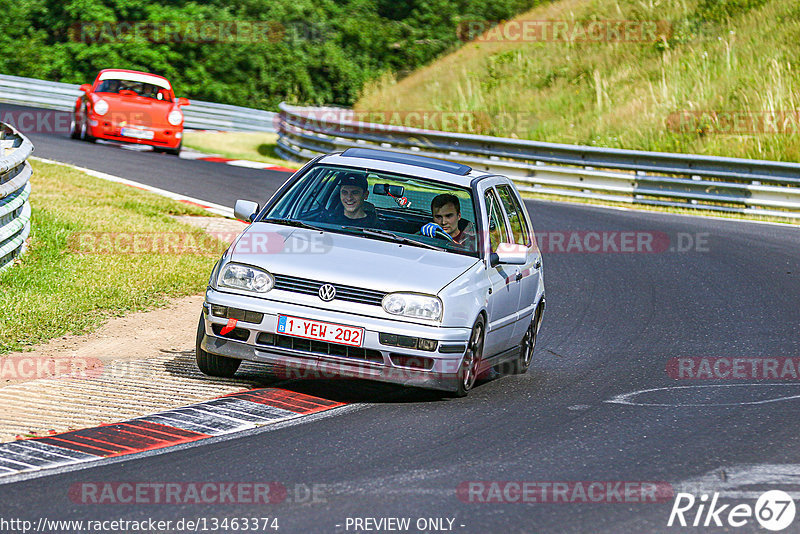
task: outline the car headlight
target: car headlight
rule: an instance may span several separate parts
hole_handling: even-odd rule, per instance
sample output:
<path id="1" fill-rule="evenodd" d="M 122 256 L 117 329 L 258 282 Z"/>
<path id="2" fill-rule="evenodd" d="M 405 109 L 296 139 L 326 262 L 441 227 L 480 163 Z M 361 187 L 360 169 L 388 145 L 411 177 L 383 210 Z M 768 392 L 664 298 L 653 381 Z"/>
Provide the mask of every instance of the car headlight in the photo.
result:
<path id="1" fill-rule="evenodd" d="M 274 278 L 269 272 L 252 267 L 236 264 L 228 264 L 222 271 L 218 279 L 220 285 L 232 288 L 260 293 L 265 293 L 271 290 L 274 285 Z"/>
<path id="2" fill-rule="evenodd" d="M 179 125 L 183 120 L 183 115 L 181 111 L 177 109 L 173 109 L 168 115 L 168 119 L 169 123 L 175 126 Z"/>
<path id="3" fill-rule="evenodd" d="M 93 108 L 95 113 L 102 116 L 106 114 L 109 110 L 109 106 L 107 102 L 102 99 L 98 99 L 94 104 Z"/>
<path id="4" fill-rule="evenodd" d="M 409 293 L 392 293 L 384 297 L 382 304 L 383 308 L 387 313 L 409 317 L 435 320 L 439 320 L 442 315 L 442 302 L 438 297 L 432 296 Z"/>

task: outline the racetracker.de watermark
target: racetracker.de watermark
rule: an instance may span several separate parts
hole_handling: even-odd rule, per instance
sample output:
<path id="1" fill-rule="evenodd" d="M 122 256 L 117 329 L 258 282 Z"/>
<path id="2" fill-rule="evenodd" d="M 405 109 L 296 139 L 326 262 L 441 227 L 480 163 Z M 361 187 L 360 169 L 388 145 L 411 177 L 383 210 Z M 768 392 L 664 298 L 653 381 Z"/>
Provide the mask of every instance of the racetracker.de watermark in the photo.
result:
<path id="1" fill-rule="evenodd" d="M 697 110 L 683 110 L 673 112 L 666 118 L 666 126 L 669 131 L 677 133 L 690 133 L 702 135 L 752 135 L 761 134 L 784 135 L 800 134 L 800 111 L 749 111 Z"/>
<path id="2" fill-rule="evenodd" d="M 0 380 L 66 379 L 90 379 L 97 378 L 103 375 L 103 364 L 98 358 L 70 357 L 14 356 L 10 357 L 0 358 Z"/>
<path id="3" fill-rule="evenodd" d="M 458 499 L 465 503 L 478 504 L 490 503 L 501 504 L 509 503 L 522 504 L 542 503 L 549 504 L 616 504 L 665 503 L 670 501 L 674 494 L 672 487 L 669 483 L 657 481 L 604 481 L 463 481 L 457 487 L 456 492 Z"/>
<path id="4" fill-rule="evenodd" d="M 325 503 L 324 485 L 296 483 L 287 485 L 279 482 L 144 482 L 137 481 L 115 482 L 81 482 L 72 484 L 68 491 L 68 496 L 73 503 L 85 505 L 107 505 L 126 504 L 147 505 L 226 504 L 235 505 L 246 504 L 250 505 L 277 504 L 286 502 L 303 503 Z"/>
<path id="5" fill-rule="evenodd" d="M 536 232 L 536 241 L 542 253 L 659 253 L 674 252 L 681 253 L 710 251 L 710 233 L 704 232 L 695 233 L 679 232 L 673 235 L 658 231 L 609 231 L 578 230 L 574 231 L 546 231 Z"/>
<path id="6" fill-rule="evenodd" d="M 292 117 L 291 122 L 287 122 L 287 116 L 275 115 L 275 127 L 317 130 L 334 135 L 343 132 L 354 134 L 409 133 L 419 130 L 461 132 L 480 134 L 501 134 L 508 135 L 512 133 L 524 135 L 539 124 L 539 119 L 536 114 L 528 112 L 505 112 L 489 113 L 481 110 L 465 111 L 448 111 L 424 109 L 406 110 L 359 110 L 337 109 L 301 110 L 302 118 Z"/>
<path id="7" fill-rule="evenodd" d="M 220 254 L 239 234 L 235 232 L 210 232 L 203 234 L 188 232 L 77 232 L 70 235 L 67 240 L 68 250 L 81 254 L 115 255 L 120 254 L 141 255 L 139 254 L 194 255 Z M 249 231 L 239 238 L 233 250 L 236 254 L 324 254 L 331 249 L 332 238 L 327 234 L 314 234 L 290 235 L 278 232 Z"/>
<path id="8" fill-rule="evenodd" d="M 72 112 L 49 110 L 21 111 L 17 110 L 0 110 L 0 122 L 12 126 L 24 134 L 38 133 L 57 134 L 70 134 L 74 115 Z M 154 117 L 147 113 L 138 111 L 110 111 L 103 115 L 95 126 L 99 126 L 107 128 L 119 128 L 127 125 L 148 126 L 154 124 Z"/>
<path id="9" fill-rule="evenodd" d="M 573 43 L 652 43 L 669 37 L 672 33 L 671 25 L 665 20 L 603 20 L 581 21 L 553 20 L 521 20 L 499 21 L 475 20 L 461 22 L 457 28 L 458 38 L 463 41 L 490 42 L 550 42 Z"/>
<path id="10" fill-rule="evenodd" d="M 678 357 L 669 359 L 666 366 L 667 375 L 676 380 L 736 380 L 763 379 L 796 381 L 800 379 L 800 357 L 761 357 L 755 358 L 749 357 Z"/>
<path id="11" fill-rule="evenodd" d="M 291 37 L 315 41 L 325 41 L 331 32 L 328 28 L 317 23 L 299 22 L 285 23 L 274 20 L 231 20 L 223 21 L 201 20 L 187 21 L 121 21 L 115 22 L 97 21 L 77 22 L 71 25 L 68 32 L 70 40 L 87 44 L 147 42 L 155 44 L 174 43 L 220 44 L 241 43 L 277 43 Z"/>

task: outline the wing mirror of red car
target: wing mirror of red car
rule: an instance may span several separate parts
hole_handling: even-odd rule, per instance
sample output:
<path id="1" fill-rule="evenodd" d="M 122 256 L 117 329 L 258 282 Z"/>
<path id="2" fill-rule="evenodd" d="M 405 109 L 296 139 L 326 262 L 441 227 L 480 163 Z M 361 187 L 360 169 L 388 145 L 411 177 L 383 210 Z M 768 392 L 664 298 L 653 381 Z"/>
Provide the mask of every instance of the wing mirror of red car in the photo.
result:
<path id="1" fill-rule="evenodd" d="M 186 98 L 185 97 L 181 97 L 179 98 L 178 99 L 178 104 L 182 106 L 186 106 L 190 105 L 190 101 Z"/>
<path id="2" fill-rule="evenodd" d="M 80 84 L 79 90 L 84 92 L 87 93 L 88 93 L 92 91 L 92 85 L 88 84 L 82 84 L 81 86 Z"/>

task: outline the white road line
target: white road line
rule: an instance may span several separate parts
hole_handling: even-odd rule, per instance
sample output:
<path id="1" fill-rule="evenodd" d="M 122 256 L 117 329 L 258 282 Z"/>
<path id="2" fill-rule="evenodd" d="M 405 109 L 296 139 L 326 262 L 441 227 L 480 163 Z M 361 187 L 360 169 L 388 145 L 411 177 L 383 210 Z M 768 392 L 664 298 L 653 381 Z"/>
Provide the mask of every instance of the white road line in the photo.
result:
<path id="1" fill-rule="evenodd" d="M 673 386 L 640 390 L 617 395 L 611 399 L 602 402 L 608 403 L 637 406 L 672 407 L 704 406 L 708 407 L 713 406 L 730 406 L 757 405 L 796 399 L 800 399 L 800 390 L 796 394 L 792 394 L 788 396 L 779 396 L 775 398 L 755 401 L 745 401 L 730 403 L 686 403 L 678 401 L 671 403 L 661 403 L 639 402 L 632 400 L 636 397 L 643 394 L 660 391 L 670 391 L 686 389 L 714 388 L 735 387 L 770 387 L 774 388 L 791 387 L 795 388 L 800 387 L 800 384 L 774 384 L 776 383 L 764 384 L 759 383 L 757 384 L 719 384 L 707 385 Z"/>
<path id="2" fill-rule="evenodd" d="M 97 178 L 138 188 L 169 198 L 183 202 L 187 202 L 195 204 L 209 212 L 226 217 L 234 218 L 234 213 L 232 208 L 227 207 L 206 201 L 184 195 L 182 195 L 144 184 L 98 171 L 52 160 L 31 156 L 30 159 L 50 164 L 61 165 L 78 170 Z"/>
<path id="3" fill-rule="evenodd" d="M 697 495 L 718 493 L 724 498 L 756 499 L 769 489 L 780 489 L 787 492 L 794 500 L 800 498 L 800 464 L 736 464 L 715 469 L 697 477 L 690 478 L 677 484 L 673 484 L 674 493 L 682 492 Z M 762 490 L 757 490 L 751 486 L 764 486 Z M 769 488 L 776 485 L 778 488 Z"/>

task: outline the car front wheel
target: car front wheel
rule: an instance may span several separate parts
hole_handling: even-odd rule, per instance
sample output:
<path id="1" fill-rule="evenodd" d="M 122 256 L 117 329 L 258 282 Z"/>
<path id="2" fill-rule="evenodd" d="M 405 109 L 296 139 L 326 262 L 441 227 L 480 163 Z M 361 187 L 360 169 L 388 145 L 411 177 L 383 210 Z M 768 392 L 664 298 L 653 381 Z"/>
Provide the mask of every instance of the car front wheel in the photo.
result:
<path id="1" fill-rule="evenodd" d="M 201 345 L 205 329 L 205 322 L 201 313 L 197 330 L 196 343 L 196 360 L 198 368 L 205 374 L 211 376 L 229 378 L 234 376 L 241 363 L 241 360 L 230 358 L 209 353 L 202 349 Z"/>
<path id="2" fill-rule="evenodd" d="M 180 142 L 178 146 L 174 149 L 159 147 L 153 147 L 154 152 L 159 153 L 165 153 L 169 155 L 179 156 L 182 148 L 182 142 Z"/>
<path id="3" fill-rule="evenodd" d="M 478 370 L 482 359 L 485 329 L 485 322 L 481 315 L 474 325 L 471 333 L 469 343 L 457 376 L 458 383 L 457 388 L 454 394 L 457 397 L 465 397 L 475 384 L 478 374 Z"/>
<path id="4" fill-rule="evenodd" d="M 79 135 L 81 140 L 93 143 L 95 142 L 95 138 L 90 135 L 88 128 L 88 114 L 84 114 L 83 118 L 81 122 L 80 133 Z"/>
<path id="5" fill-rule="evenodd" d="M 71 120 L 70 129 L 70 137 L 73 139 L 80 139 L 81 133 L 77 125 L 77 121 L 75 120 L 75 116 L 74 113 Z"/>

